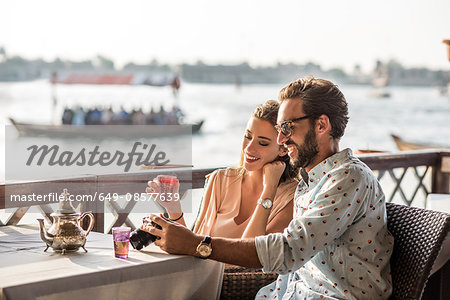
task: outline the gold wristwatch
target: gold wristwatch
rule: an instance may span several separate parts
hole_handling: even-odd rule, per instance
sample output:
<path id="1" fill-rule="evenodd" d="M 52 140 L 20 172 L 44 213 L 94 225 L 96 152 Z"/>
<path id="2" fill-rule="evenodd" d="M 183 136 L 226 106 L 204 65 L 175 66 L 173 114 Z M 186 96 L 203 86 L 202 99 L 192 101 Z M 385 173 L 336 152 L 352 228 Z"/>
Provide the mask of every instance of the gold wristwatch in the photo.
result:
<path id="1" fill-rule="evenodd" d="M 212 253 L 211 238 L 210 236 L 205 236 L 201 243 L 198 245 L 196 250 L 197 254 L 200 258 L 204 259 L 208 258 L 211 254 Z"/>

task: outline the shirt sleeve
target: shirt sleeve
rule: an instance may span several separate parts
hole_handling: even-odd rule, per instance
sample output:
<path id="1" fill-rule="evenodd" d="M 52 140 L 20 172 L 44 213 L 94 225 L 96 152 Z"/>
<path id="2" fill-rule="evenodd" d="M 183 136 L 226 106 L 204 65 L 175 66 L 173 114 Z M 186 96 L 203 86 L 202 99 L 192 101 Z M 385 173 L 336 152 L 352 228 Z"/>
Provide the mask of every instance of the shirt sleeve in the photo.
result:
<path id="1" fill-rule="evenodd" d="M 283 233 L 275 233 L 254 238 L 259 259 L 265 272 L 276 272 L 282 274 L 289 273 L 300 268 L 316 254 L 327 246 L 336 241 L 365 210 L 365 194 L 367 190 L 364 182 L 363 171 L 357 166 L 349 166 L 335 169 L 324 175 L 318 184 L 318 186 L 304 196 L 298 194 L 295 201 L 299 201 L 302 214 L 292 220 Z"/>

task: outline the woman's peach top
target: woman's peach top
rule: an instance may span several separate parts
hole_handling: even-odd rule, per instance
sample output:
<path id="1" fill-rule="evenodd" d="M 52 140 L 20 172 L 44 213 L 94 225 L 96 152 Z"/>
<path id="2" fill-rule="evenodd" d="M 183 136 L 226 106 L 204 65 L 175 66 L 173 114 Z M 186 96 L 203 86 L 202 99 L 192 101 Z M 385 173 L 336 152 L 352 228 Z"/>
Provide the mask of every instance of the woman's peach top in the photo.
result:
<path id="1" fill-rule="evenodd" d="M 240 238 L 244 232 L 251 217 L 238 225 L 234 219 L 239 215 L 241 200 L 241 194 L 242 176 L 237 168 L 229 168 L 227 169 L 219 169 L 207 175 L 207 182 L 203 199 L 203 204 L 194 227 L 194 232 L 203 235 L 209 235 L 218 237 L 235 238 Z M 293 199 L 298 182 L 295 180 L 282 183 L 277 190 L 274 203 L 269 216 L 268 223 Z"/>

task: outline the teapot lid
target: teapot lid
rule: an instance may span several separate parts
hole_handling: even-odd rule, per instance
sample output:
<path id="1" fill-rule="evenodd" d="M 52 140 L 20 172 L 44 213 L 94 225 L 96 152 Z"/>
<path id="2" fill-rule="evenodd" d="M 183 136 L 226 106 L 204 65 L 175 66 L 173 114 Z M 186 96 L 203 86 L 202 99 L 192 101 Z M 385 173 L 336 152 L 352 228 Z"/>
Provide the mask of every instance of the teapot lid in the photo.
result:
<path id="1" fill-rule="evenodd" d="M 59 203 L 59 208 L 56 213 L 56 214 L 60 215 L 59 214 L 67 215 L 76 214 L 76 212 L 71 202 L 68 198 L 68 196 L 69 194 L 67 189 L 64 189 L 63 192 L 63 198 Z"/>

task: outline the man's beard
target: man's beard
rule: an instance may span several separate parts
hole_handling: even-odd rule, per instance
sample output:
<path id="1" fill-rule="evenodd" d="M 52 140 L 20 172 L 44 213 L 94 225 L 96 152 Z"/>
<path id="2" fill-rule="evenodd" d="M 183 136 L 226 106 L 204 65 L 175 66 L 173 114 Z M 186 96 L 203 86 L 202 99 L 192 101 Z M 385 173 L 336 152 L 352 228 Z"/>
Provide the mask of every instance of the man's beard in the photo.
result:
<path id="1" fill-rule="evenodd" d="M 290 165 L 294 168 L 304 168 L 309 165 L 318 153 L 318 146 L 315 132 L 312 127 L 307 133 L 304 141 L 302 145 L 300 146 L 295 143 L 291 141 L 285 144 L 290 144 L 294 145 L 297 149 L 298 155 L 296 159 L 291 157 L 290 161 Z"/>

